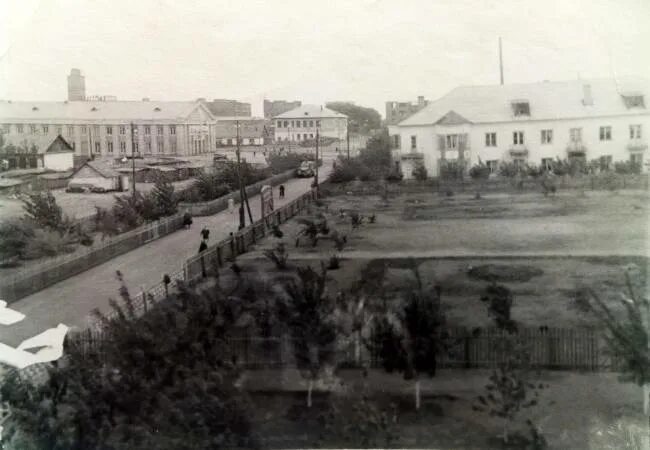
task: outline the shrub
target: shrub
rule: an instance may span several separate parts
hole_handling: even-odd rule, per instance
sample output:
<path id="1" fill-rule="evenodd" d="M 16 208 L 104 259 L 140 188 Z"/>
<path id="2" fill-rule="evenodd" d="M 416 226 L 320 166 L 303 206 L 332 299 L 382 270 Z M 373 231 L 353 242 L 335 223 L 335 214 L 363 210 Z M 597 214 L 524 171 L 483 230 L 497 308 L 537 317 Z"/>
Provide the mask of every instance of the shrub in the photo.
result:
<path id="1" fill-rule="evenodd" d="M 35 228 L 32 222 L 18 219 L 13 219 L 0 224 L 0 260 L 6 261 L 13 259 L 22 259 L 28 242 L 34 238 Z"/>
<path id="2" fill-rule="evenodd" d="M 614 169 L 616 173 L 624 175 L 629 174 L 641 174 L 641 164 L 635 162 L 629 161 L 623 161 L 619 162 L 614 162 Z"/>
<path id="3" fill-rule="evenodd" d="M 470 168 L 469 173 L 470 177 L 474 180 L 484 180 L 488 179 L 490 174 L 490 170 L 488 166 L 479 160 L 478 164 L 477 164 Z"/>
<path id="4" fill-rule="evenodd" d="M 513 301 L 513 296 L 511 291 L 507 287 L 494 283 L 487 286 L 485 293 L 480 299 L 483 302 L 488 303 L 488 314 L 495 320 L 496 326 L 500 329 L 506 330 L 510 332 L 516 331 L 517 327 L 515 322 L 510 317 L 510 312 Z"/>
<path id="5" fill-rule="evenodd" d="M 52 257 L 64 253 L 69 253 L 74 251 L 74 238 L 71 234 L 67 233 L 62 234 L 55 231 L 44 229 L 36 229 L 33 236 L 28 240 L 24 250 L 23 258 L 28 260 L 46 257 Z"/>
<path id="6" fill-rule="evenodd" d="M 273 249 L 264 251 L 264 255 L 270 260 L 274 263 L 277 269 L 283 270 L 287 268 L 288 256 L 289 256 L 286 247 L 284 243 L 280 242 L 279 241 Z"/>
<path id="7" fill-rule="evenodd" d="M 216 174 L 209 174 L 202 171 L 196 178 L 191 188 L 184 197 L 184 201 L 209 201 L 220 197 L 226 194 L 231 190 L 231 186 L 238 186 L 238 184 L 230 185 L 226 184 L 223 179 Z"/>
<path id="8" fill-rule="evenodd" d="M 498 172 L 501 177 L 509 178 L 513 178 L 519 175 L 523 172 L 523 167 L 513 162 L 501 162 L 498 168 Z"/>
<path id="9" fill-rule="evenodd" d="M 144 223 L 143 213 L 144 207 L 144 198 L 138 191 L 135 195 L 115 196 L 115 203 L 112 209 L 112 214 L 118 224 L 120 232 L 128 231 L 137 227 Z"/>
<path id="10" fill-rule="evenodd" d="M 424 165 L 420 163 L 414 169 L 412 173 L 412 174 L 415 179 L 420 181 L 424 181 L 428 178 L 428 174 L 427 170 Z"/>
<path id="11" fill-rule="evenodd" d="M 153 202 L 156 218 L 169 216 L 175 214 L 177 211 L 178 198 L 174 194 L 174 187 L 170 182 L 166 181 L 160 176 L 156 181 L 154 188 L 149 196 Z"/>
<path id="12" fill-rule="evenodd" d="M 451 160 L 449 161 L 441 161 L 440 168 L 440 178 L 444 180 L 463 180 L 467 162 L 463 160 Z"/>
<path id="13" fill-rule="evenodd" d="M 386 181 L 391 182 L 399 182 L 403 180 L 403 174 L 400 170 L 394 169 L 393 169 L 385 177 Z"/>
<path id="14" fill-rule="evenodd" d="M 327 269 L 330 270 L 335 270 L 340 268 L 340 257 L 337 255 L 331 255 L 329 259 Z"/>
<path id="15" fill-rule="evenodd" d="M 288 152 L 281 154 L 271 154 L 267 159 L 270 167 L 273 174 L 278 174 L 290 170 L 298 168 L 303 161 L 311 161 L 315 160 L 315 155 L 311 154 L 301 154 L 293 152 Z"/>
<path id="16" fill-rule="evenodd" d="M 27 198 L 23 200 L 26 216 L 40 227 L 60 232 L 63 232 L 69 225 L 69 220 L 64 217 L 61 207 L 57 203 L 55 198 L 50 191 L 42 193 L 30 194 Z"/>

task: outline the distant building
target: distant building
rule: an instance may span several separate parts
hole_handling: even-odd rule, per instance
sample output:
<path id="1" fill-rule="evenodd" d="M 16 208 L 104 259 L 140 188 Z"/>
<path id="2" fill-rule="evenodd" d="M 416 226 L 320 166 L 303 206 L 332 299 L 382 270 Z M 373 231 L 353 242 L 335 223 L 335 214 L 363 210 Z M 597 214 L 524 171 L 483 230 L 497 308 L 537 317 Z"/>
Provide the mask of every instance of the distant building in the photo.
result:
<path id="1" fill-rule="evenodd" d="M 416 105 L 409 102 L 402 102 L 390 101 L 386 102 L 386 125 L 395 125 L 421 110 L 428 105 L 429 101 L 425 100 L 424 96 L 419 96 Z"/>
<path id="2" fill-rule="evenodd" d="M 292 110 L 301 106 L 303 102 L 299 101 L 294 101 L 290 102 L 282 100 L 278 100 L 274 101 L 264 100 L 264 118 L 272 118 L 279 115 Z"/>
<path id="3" fill-rule="evenodd" d="M 119 158 L 133 153 L 137 156 L 186 155 L 197 155 L 214 151 L 216 145 L 214 132 L 215 119 L 205 104 L 199 102 L 175 101 L 155 102 L 157 101 L 142 101 L 24 102 L 0 101 L 0 125 L 2 133 L 8 138 L 26 142 L 29 147 L 32 142 L 39 143 L 44 137 L 52 140 L 59 134 L 72 146 L 77 156 Z"/>
<path id="4" fill-rule="evenodd" d="M 74 151 L 71 145 L 62 137 L 59 135 L 55 137 L 42 136 L 39 140 L 29 142 L 25 140 L 21 141 L 13 137 L 5 137 L 5 144 L 2 150 L 0 150 L 0 160 L 5 161 L 4 165 L 8 170 L 17 169 L 43 169 L 57 171 L 67 171 L 72 169 L 74 164 Z"/>
<path id="5" fill-rule="evenodd" d="M 316 138 L 316 130 L 319 129 L 320 136 L 334 138 L 340 141 L 346 139 L 347 131 L 347 124 L 348 120 L 347 116 L 324 107 L 315 105 L 304 105 L 273 117 L 274 133 L 276 142 L 283 141 L 307 141 Z"/>
<path id="6" fill-rule="evenodd" d="M 252 145 L 257 146 L 266 144 L 271 142 L 273 138 L 273 134 L 271 128 L 271 121 L 263 118 L 249 117 L 218 117 L 214 126 L 214 133 L 217 147 L 222 146 L 235 146 L 237 135 L 237 124 L 239 124 L 239 135 L 241 145 Z"/>
<path id="7" fill-rule="evenodd" d="M 69 74 L 67 78 L 68 88 L 68 101 L 84 101 L 86 97 L 85 86 L 85 78 L 81 75 L 81 71 L 78 69 L 71 69 L 70 76 Z"/>
<path id="8" fill-rule="evenodd" d="M 460 86 L 397 125 L 389 127 L 392 143 L 406 178 L 410 177 L 412 168 L 422 162 L 431 176 L 439 175 L 441 162 L 463 162 L 468 168 L 482 160 L 494 172 L 502 161 L 546 167 L 556 158 L 572 160 L 590 161 L 597 160 L 602 168 L 607 168 L 617 161 L 631 161 L 640 164 L 646 172 L 649 156 L 650 113 L 648 106 L 650 95 L 650 83 L 646 80 L 629 80 L 623 83 L 610 79 L 481 86 Z"/>
<path id="9" fill-rule="evenodd" d="M 251 107 L 250 103 L 245 103 L 234 100 L 222 99 L 215 99 L 209 102 L 202 99 L 198 100 L 203 100 L 214 117 L 251 117 Z"/>
<path id="10" fill-rule="evenodd" d="M 89 96 L 84 100 L 89 101 L 101 101 L 106 102 L 113 101 L 117 101 L 117 97 L 116 96 L 108 95 L 101 95 L 103 96 L 97 95 L 92 95 L 94 96 Z"/>

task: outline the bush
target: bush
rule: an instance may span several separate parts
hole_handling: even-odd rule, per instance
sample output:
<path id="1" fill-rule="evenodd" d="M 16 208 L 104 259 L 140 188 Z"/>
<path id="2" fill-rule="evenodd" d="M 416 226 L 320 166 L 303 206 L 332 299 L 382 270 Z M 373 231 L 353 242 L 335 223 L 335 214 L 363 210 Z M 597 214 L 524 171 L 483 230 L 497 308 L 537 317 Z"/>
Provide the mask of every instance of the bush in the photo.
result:
<path id="1" fill-rule="evenodd" d="M 510 332 L 516 331 L 517 327 L 515 322 L 510 318 L 513 299 L 512 292 L 505 286 L 494 283 L 487 287 L 484 295 L 479 299 L 483 302 L 488 303 L 488 315 L 492 317 L 495 321 L 496 326 L 500 329 L 509 331 Z"/>
<path id="2" fill-rule="evenodd" d="M 337 255 L 332 255 L 329 259 L 328 263 L 327 270 L 336 270 L 340 268 L 340 257 Z"/>
<path id="3" fill-rule="evenodd" d="M 69 253 L 74 251 L 74 237 L 68 233 L 62 234 L 55 231 L 43 229 L 36 229 L 33 236 L 28 240 L 24 249 L 23 258 L 28 260 L 37 259 L 44 257 L 52 257 L 64 253 Z"/>
<path id="4" fill-rule="evenodd" d="M 171 182 L 166 181 L 160 176 L 156 181 L 154 188 L 148 196 L 152 202 L 155 210 L 153 215 L 155 219 L 172 215 L 176 213 L 178 201 L 177 197 L 174 193 L 174 187 Z"/>
<path id="5" fill-rule="evenodd" d="M 297 169 L 303 161 L 311 161 L 315 160 L 315 155 L 311 154 L 301 154 L 293 152 L 288 152 L 281 154 L 271 154 L 267 159 L 270 167 L 273 174 L 279 174 L 292 169 Z"/>
<path id="6" fill-rule="evenodd" d="M 358 167 L 351 161 L 340 159 L 337 163 L 336 167 L 332 171 L 329 176 L 328 181 L 332 183 L 344 183 L 348 182 L 353 181 L 357 178 L 358 174 Z"/>
<path id="7" fill-rule="evenodd" d="M 625 175 L 630 174 L 641 174 L 641 164 L 630 161 L 622 161 L 614 163 L 614 169 L 617 174 Z"/>
<path id="8" fill-rule="evenodd" d="M 231 190 L 231 186 L 237 187 L 239 184 L 231 185 L 224 182 L 223 178 L 216 174 L 210 174 L 203 172 L 201 172 L 185 195 L 181 197 L 184 201 L 209 201 L 220 197 L 227 194 Z"/>
<path id="9" fill-rule="evenodd" d="M 463 160 L 459 161 L 458 160 L 454 161 L 441 161 L 440 168 L 440 178 L 444 180 L 463 180 L 466 167 L 466 162 Z"/>
<path id="10" fill-rule="evenodd" d="M 400 170 L 394 169 L 393 169 L 385 177 L 386 181 L 391 182 L 399 182 L 403 180 L 403 174 Z"/>
<path id="11" fill-rule="evenodd" d="M 32 222 L 18 219 L 14 219 L 0 224 L 0 260 L 6 261 L 13 259 L 22 259 L 28 242 L 34 238 L 35 228 Z"/>
<path id="12" fill-rule="evenodd" d="M 427 170 L 423 164 L 418 164 L 414 169 L 412 173 L 413 176 L 416 180 L 423 181 L 427 180 L 428 176 L 428 174 Z"/>
<path id="13" fill-rule="evenodd" d="M 523 173 L 523 168 L 519 165 L 512 162 L 501 162 L 498 168 L 498 172 L 501 177 L 509 178 L 513 178 Z"/>
<path id="14" fill-rule="evenodd" d="M 61 232 L 65 231 L 69 226 L 69 220 L 64 217 L 61 207 L 57 203 L 55 198 L 50 191 L 42 193 L 30 194 L 27 199 L 23 199 L 23 207 L 27 217 L 39 226 L 51 230 Z"/>
<path id="15" fill-rule="evenodd" d="M 470 168 L 469 173 L 470 177 L 474 180 L 487 180 L 490 174 L 490 170 L 488 166 L 479 160 L 479 163 Z"/>
<path id="16" fill-rule="evenodd" d="M 273 249 L 264 251 L 264 255 L 275 264 L 276 268 L 280 270 L 283 270 L 287 268 L 288 258 L 289 254 L 284 243 L 280 242 L 279 241 Z"/>

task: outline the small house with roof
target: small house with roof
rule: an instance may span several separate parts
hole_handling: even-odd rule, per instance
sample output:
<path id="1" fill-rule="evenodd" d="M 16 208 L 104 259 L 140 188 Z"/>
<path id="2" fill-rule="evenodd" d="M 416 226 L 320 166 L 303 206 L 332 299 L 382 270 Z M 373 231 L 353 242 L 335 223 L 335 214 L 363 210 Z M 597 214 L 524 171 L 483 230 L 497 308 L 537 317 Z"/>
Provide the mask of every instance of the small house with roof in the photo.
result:
<path id="1" fill-rule="evenodd" d="M 3 165 L 7 170 L 20 169 L 42 169 L 61 172 L 72 170 L 74 163 L 74 149 L 62 136 L 58 135 L 53 139 L 46 137 L 31 142 L 8 138 L 0 149 L 0 160 L 4 161 Z"/>
<path id="2" fill-rule="evenodd" d="M 338 141 L 345 140 L 347 135 L 348 117 L 345 115 L 324 107 L 316 105 L 303 105 L 299 107 L 278 115 L 273 118 L 275 142 L 287 141 L 300 142 L 314 140 L 318 129 L 320 137 L 332 138 Z"/>
<path id="3" fill-rule="evenodd" d="M 80 167 L 72 174 L 68 183 L 68 188 L 82 188 L 87 189 L 100 188 L 106 191 L 112 191 L 121 190 L 128 187 L 128 176 L 121 177 L 119 172 L 112 167 L 108 161 L 104 160 L 89 160 Z"/>

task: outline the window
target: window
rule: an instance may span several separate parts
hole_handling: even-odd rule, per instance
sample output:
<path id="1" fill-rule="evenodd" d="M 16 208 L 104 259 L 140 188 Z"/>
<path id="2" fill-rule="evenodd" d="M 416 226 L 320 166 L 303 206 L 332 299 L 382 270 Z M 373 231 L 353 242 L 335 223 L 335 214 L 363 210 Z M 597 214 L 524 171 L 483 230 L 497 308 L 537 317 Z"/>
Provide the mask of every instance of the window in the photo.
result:
<path id="1" fill-rule="evenodd" d="M 233 145 L 233 140 L 232 138 L 228 138 L 227 141 L 227 145 Z"/>
<path id="2" fill-rule="evenodd" d="M 627 96 L 623 96 L 623 99 L 625 104 L 628 109 L 631 108 L 636 107 L 645 108 L 643 95 L 629 95 Z"/>
<path id="3" fill-rule="evenodd" d="M 287 128 L 288 126 L 288 121 L 284 121 L 284 128 Z"/>
<path id="4" fill-rule="evenodd" d="M 149 125 L 145 125 L 147 126 L 144 126 L 144 131 L 145 135 L 150 135 L 151 133 L 151 127 Z"/>
<path id="5" fill-rule="evenodd" d="M 640 139 L 642 136 L 642 126 L 640 125 L 630 125 L 629 130 L 630 128 L 630 139 Z"/>
<path id="6" fill-rule="evenodd" d="M 113 142 L 111 141 L 107 141 L 107 146 L 106 144 L 107 152 L 109 153 L 113 153 Z"/>
<path id="7" fill-rule="evenodd" d="M 70 125 L 68 126 L 67 127 L 67 135 L 69 136 L 73 136 L 74 132 L 74 127 Z"/>
<path id="8" fill-rule="evenodd" d="M 581 142 L 581 133 L 582 129 L 580 128 L 571 128 L 570 131 L 570 142 Z"/>
<path id="9" fill-rule="evenodd" d="M 93 132 L 95 136 L 99 136 L 100 132 L 100 127 L 98 125 L 94 125 L 96 126 L 93 126 Z"/>
<path id="10" fill-rule="evenodd" d="M 315 121 L 311 120 L 309 122 L 309 127 L 313 127 L 314 126 L 314 122 Z"/>
<path id="11" fill-rule="evenodd" d="M 170 144 L 170 149 L 171 153 L 176 153 L 177 149 L 177 145 L 175 141 L 171 141 Z"/>
<path id="12" fill-rule="evenodd" d="M 126 143 L 125 141 L 121 141 L 120 144 L 120 153 L 125 153 L 126 151 Z"/>
<path id="13" fill-rule="evenodd" d="M 152 149 L 152 147 L 151 142 L 146 142 L 145 145 L 145 152 L 147 153 L 151 153 Z"/>
<path id="14" fill-rule="evenodd" d="M 87 133 L 87 126 L 82 126 L 80 127 L 81 129 L 81 133 L 82 135 L 86 135 Z M 61 134 L 60 132 L 59 134 Z"/>
<path id="15" fill-rule="evenodd" d="M 108 135 L 112 135 L 112 126 L 106 126 L 106 134 Z"/>
<path id="16" fill-rule="evenodd" d="M 415 136 L 411 136 L 411 149 L 416 149 L 417 147 L 417 137 Z"/>
<path id="17" fill-rule="evenodd" d="M 609 170 L 612 164 L 613 160 L 613 159 L 612 155 L 604 155 L 599 158 L 600 168 L 600 170 L 603 171 Z"/>
<path id="18" fill-rule="evenodd" d="M 295 122 L 293 121 L 291 121 L 291 127 L 294 128 L 295 126 Z"/>
<path id="19" fill-rule="evenodd" d="M 101 146 L 100 142 L 95 142 L 95 149 L 94 149 L 96 154 L 102 153 L 101 152 Z"/>
<path id="20" fill-rule="evenodd" d="M 119 134 L 121 135 L 125 135 L 126 133 L 126 126 L 122 125 L 120 126 L 119 127 Z"/>
<path id="21" fill-rule="evenodd" d="M 611 139 L 611 126 L 601 126 L 599 130 L 599 135 L 600 141 L 610 141 Z"/>
<path id="22" fill-rule="evenodd" d="M 298 141 L 299 139 L 300 141 L 300 134 L 298 134 L 296 136 Z"/>
<path id="23" fill-rule="evenodd" d="M 56 130 L 57 135 L 62 135 L 63 133 L 63 128 L 62 126 L 58 126 L 57 125 Z M 82 128 L 83 130 L 83 127 Z"/>
<path id="24" fill-rule="evenodd" d="M 9 133 L 10 131 L 10 124 L 3 124 L 3 130 L 5 133 Z"/>
<path id="25" fill-rule="evenodd" d="M 320 120 L 317 120 L 316 123 L 316 127 L 320 127 Z"/>
<path id="26" fill-rule="evenodd" d="M 314 135 L 310 133 L 310 138 L 314 138 Z"/>
<path id="27" fill-rule="evenodd" d="M 23 131 L 23 126 L 22 124 L 18 124 L 17 126 L 16 124 L 17 133 L 23 133 L 24 129 Z"/>
<path id="28" fill-rule="evenodd" d="M 308 121 L 307 120 L 303 120 L 303 127 L 307 127 L 308 125 L 307 126 Z"/>
<path id="29" fill-rule="evenodd" d="M 458 147 L 458 135 L 454 134 L 455 135 L 446 135 L 446 149 L 449 150 L 456 150 Z"/>
<path id="30" fill-rule="evenodd" d="M 163 126 L 157 126 L 157 135 L 163 135 Z"/>
<path id="31" fill-rule="evenodd" d="M 164 143 L 162 141 L 158 141 L 157 144 L 157 149 L 158 153 L 164 153 Z"/>
<path id="32" fill-rule="evenodd" d="M 530 110 L 529 103 L 526 101 L 517 101 L 512 103 L 512 105 L 513 113 L 515 117 L 524 116 L 530 116 Z"/>
<path id="33" fill-rule="evenodd" d="M 48 133 L 49 129 L 48 125 L 43 125 L 42 127 L 43 133 Z"/>
<path id="34" fill-rule="evenodd" d="M 36 126 L 34 125 L 30 125 L 30 132 L 31 134 L 35 134 L 36 132 Z"/>
<path id="35" fill-rule="evenodd" d="M 545 130 L 541 130 L 541 143 L 544 144 L 552 144 L 553 140 L 553 131 L 549 129 Z"/>
<path id="36" fill-rule="evenodd" d="M 521 145 L 524 144 L 524 132 L 522 131 L 517 131 L 513 132 L 513 144 L 517 145 Z"/>
<path id="37" fill-rule="evenodd" d="M 495 147 L 497 146 L 496 139 L 496 133 L 492 132 L 493 133 L 486 133 L 485 136 L 485 146 L 488 147 Z"/>
<path id="38" fill-rule="evenodd" d="M 277 127 L 280 128 L 282 127 L 282 123 L 281 121 L 277 121 Z"/>
<path id="39" fill-rule="evenodd" d="M 489 160 L 485 162 L 490 171 L 490 173 L 496 173 L 498 169 L 499 160 Z"/>
<path id="40" fill-rule="evenodd" d="M 297 120 L 299 121 L 296 121 L 296 128 L 302 127 L 301 126 L 301 121 Z"/>
<path id="41" fill-rule="evenodd" d="M 174 125 L 170 125 L 169 128 L 169 134 L 171 135 L 175 135 L 176 133 L 176 126 Z"/>
<path id="42" fill-rule="evenodd" d="M 303 135 L 303 140 L 307 140 L 308 138 L 307 139 L 307 135 L 305 132 Z"/>
<path id="43" fill-rule="evenodd" d="M 643 154 L 641 153 L 634 153 L 630 154 L 630 162 L 634 164 L 642 165 L 643 161 Z"/>
<path id="44" fill-rule="evenodd" d="M 552 168 L 553 158 L 542 158 L 541 161 L 541 168 L 545 170 L 551 170 Z"/>
<path id="45" fill-rule="evenodd" d="M 135 142 L 131 145 L 133 145 L 133 152 L 135 153 L 139 153 L 139 144 L 136 142 Z"/>

